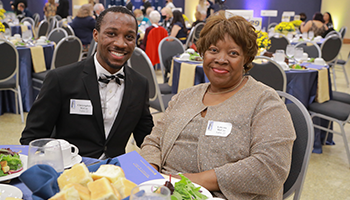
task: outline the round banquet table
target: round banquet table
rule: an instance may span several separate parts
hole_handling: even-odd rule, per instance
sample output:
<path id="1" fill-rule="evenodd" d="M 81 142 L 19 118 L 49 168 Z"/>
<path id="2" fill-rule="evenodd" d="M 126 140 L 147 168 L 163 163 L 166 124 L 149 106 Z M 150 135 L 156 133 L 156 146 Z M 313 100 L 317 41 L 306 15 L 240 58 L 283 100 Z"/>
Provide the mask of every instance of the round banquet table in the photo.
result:
<path id="1" fill-rule="evenodd" d="M 30 109 L 35 99 L 35 97 L 32 85 L 32 78 L 33 66 L 32 61 L 31 52 L 29 47 L 17 46 L 16 48 L 18 52 L 19 60 L 19 83 L 21 91 L 23 108 L 23 112 L 28 112 Z M 10 112 L 15 113 L 16 109 L 15 102 L 15 97 L 14 92 L 10 91 L 0 91 L 0 115 L 6 112 Z M 55 44 L 51 43 L 47 45 L 43 45 L 43 49 L 44 53 L 46 69 L 50 69 L 54 49 L 54 45 Z"/>
<path id="2" fill-rule="evenodd" d="M 14 25 L 9 27 L 11 27 L 11 35 L 14 36 L 15 34 L 19 34 L 22 35 L 22 30 L 21 25 Z M 31 26 L 27 26 L 29 31 L 30 29 L 31 31 Z"/>

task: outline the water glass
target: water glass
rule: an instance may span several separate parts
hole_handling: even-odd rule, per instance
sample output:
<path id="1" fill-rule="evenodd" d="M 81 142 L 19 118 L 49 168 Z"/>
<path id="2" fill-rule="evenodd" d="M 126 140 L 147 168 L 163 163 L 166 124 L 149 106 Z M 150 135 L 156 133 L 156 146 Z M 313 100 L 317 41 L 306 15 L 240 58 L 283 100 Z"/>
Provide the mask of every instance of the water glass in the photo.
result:
<path id="1" fill-rule="evenodd" d="M 294 54 L 295 50 L 295 46 L 290 44 L 288 46 L 287 44 L 286 50 L 286 54 L 288 58 L 292 58 L 292 57 Z"/>
<path id="2" fill-rule="evenodd" d="M 300 61 L 302 59 L 303 55 L 303 48 L 299 47 L 298 47 L 296 48 L 295 49 L 294 58 L 298 61 Z"/>
<path id="3" fill-rule="evenodd" d="M 62 172 L 64 169 L 62 153 L 60 142 L 58 140 L 51 138 L 41 138 L 43 139 L 38 139 L 34 140 L 29 143 L 28 160 L 28 168 L 37 164 L 45 164 L 49 165 L 54 168 L 57 172 Z"/>
<path id="4" fill-rule="evenodd" d="M 162 185 L 156 184 L 143 184 L 133 188 L 131 191 L 130 199 L 133 200 L 170 200 L 171 198 L 171 194 L 170 190 L 166 187 Z"/>
<path id="5" fill-rule="evenodd" d="M 313 31 L 309 31 L 308 34 L 309 39 L 312 40 L 314 37 L 314 32 Z"/>
<path id="6" fill-rule="evenodd" d="M 22 40 L 26 43 L 28 43 L 32 38 L 32 34 L 31 30 L 28 30 L 22 33 Z"/>
<path id="7" fill-rule="evenodd" d="M 285 54 L 284 50 L 278 49 L 280 50 L 276 50 L 275 55 L 275 61 L 278 62 L 284 62 L 285 58 Z"/>
<path id="8" fill-rule="evenodd" d="M 302 38 L 305 40 L 307 40 L 308 36 L 308 33 L 302 33 Z"/>

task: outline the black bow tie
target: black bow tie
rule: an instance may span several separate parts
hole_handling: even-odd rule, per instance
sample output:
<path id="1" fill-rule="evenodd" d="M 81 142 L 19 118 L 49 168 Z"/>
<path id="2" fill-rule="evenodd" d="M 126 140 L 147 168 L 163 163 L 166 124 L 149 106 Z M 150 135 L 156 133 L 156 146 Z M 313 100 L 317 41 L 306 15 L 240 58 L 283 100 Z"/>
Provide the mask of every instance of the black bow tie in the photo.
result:
<path id="1" fill-rule="evenodd" d="M 120 84 L 120 79 L 124 79 L 124 75 L 120 74 L 113 75 L 109 76 L 104 74 L 103 75 L 99 77 L 98 81 L 102 82 L 103 83 L 108 84 L 111 80 L 115 80 L 117 84 L 119 84 L 120 86 L 121 82 Z"/>

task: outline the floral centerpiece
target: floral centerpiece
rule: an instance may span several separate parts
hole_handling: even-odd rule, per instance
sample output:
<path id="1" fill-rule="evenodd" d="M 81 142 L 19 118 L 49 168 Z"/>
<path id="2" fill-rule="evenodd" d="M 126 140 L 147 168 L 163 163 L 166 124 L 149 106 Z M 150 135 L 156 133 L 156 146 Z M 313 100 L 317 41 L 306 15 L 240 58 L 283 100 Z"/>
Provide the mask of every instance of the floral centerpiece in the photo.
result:
<path id="1" fill-rule="evenodd" d="M 5 14 L 3 14 L 7 11 L 4 9 L 0 9 L 0 19 L 5 19 Z"/>
<path id="2" fill-rule="evenodd" d="M 284 34 L 288 34 L 286 33 L 291 32 L 295 31 L 295 27 L 293 23 L 294 22 L 282 22 L 275 27 L 275 32 L 283 33 Z"/>
<path id="3" fill-rule="evenodd" d="M 296 20 L 292 21 L 293 25 L 296 27 L 300 27 L 300 26 L 302 22 L 301 20 Z"/>
<path id="4" fill-rule="evenodd" d="M 2 23 L 1 21 L 0 24 L 0 33 L 6 32 L 5 31 L 5 27 Z"/>
<path id="5" fill-rule="evenodd" d="M 260 31 L 256 31 L 257 35 L 257 44 L 259 49 L 258 51 L 258 55 L 259 55 L 265 50 L 270 48 L 271 44 L 271 40 L 269 38 L 268 33 Z"/>

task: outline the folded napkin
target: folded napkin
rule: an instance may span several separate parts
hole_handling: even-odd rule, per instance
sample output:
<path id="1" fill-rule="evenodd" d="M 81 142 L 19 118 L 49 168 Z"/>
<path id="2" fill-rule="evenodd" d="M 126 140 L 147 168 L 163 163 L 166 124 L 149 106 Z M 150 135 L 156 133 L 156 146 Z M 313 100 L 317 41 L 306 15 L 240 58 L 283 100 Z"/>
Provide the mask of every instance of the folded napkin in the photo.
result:
<path id="1" fill-rule="evenodd" d="M 172 59 L 171 64 L 170 77 L 169 76 L 168 85 L 171 86 L 172 86 L 173 72 L 173 68 L 174 62 Z"/>
<path id="2" fill-rule="evenodd" d="M 316 96 L 316 102 L 321 103 L 325 102 L 326 101 L 330 100 L 329 90 L 328 73 L 328 69 L 324 68 L 319 70 L 318 71 L 318 80 Z"/>
<path id="3" fill-rule="evenodd" d="M 44 54 L 43 47 L 39 45 L 38 46 L 30 47 L 31 54 L 33 66 L 35 73 L 37 73 L 41 72 L 46 71 L 46 67 Z"/>
<path id="4" fill-rule="evenodd" d="M 57 173 L 52 167 L 48 165 L 44 165 L 40 164 L 41 165 L 35 165 L 31 167 L 22 173 L 19 178 L 33 193 L 32 198 L 35 200 L 43 200 L 48 199 L 53 196 L 60 191 L 58 186 L 57 179 L 61 173 Z M 120 166 L 118 158 L 110 158 L 90 166 L 88 168 L 90 172 L 96 172 L 100 165 L 107 164 L 111 164 L 115 165 Z"/>
<path id="5" fill-rule="evenodd" d="M 21 29 L 22 34 L 23 33 L 28 30 L 28 29 L 27 25 L 20 25 Z"/>
<path id="6" fill-rule="evenodd" d="M 183 62 L 181 65 L 180 73 L 179 77 L 178 92 L 179 92 L 184 89 L 186 89 L 190 87 L 194 86 L 195 74 L 195 72 L 197 64 L 190 64 Z"/>

